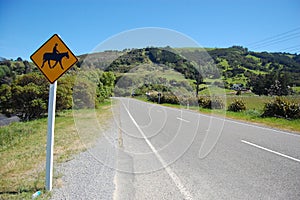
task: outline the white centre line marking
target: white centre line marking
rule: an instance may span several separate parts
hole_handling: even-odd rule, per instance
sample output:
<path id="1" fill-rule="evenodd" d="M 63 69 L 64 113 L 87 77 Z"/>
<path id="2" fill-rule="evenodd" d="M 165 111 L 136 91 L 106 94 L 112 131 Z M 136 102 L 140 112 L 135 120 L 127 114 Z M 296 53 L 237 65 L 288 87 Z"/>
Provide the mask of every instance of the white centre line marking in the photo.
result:
<path id="1" fill-rule="evenodd" d="M 253 146 L 266 151 L 270 152 L 283 157 L 293 160 L 297 162 L 300 162 L 300 160 L 284 154 L 271 150 L 261 146 L 255 144 L 244 140 L 241 140 L 241 142 L 242 142 L 249 145 Z"/>
<path id="2" fill-rule="evenodd" d="M 146 142 L 151 149 L 154 153 L 163 166 L 164 168 L 171 178 L 186 200 L 193 200 L 193 198 L 191 194 L 185 187 L 182 183 L 178 176 L 173 171 L 167 164 L 163 159 L 155 148 L 152 144 L 148 139 L 134 119 L 127 108 L 123 102 L 122 103 L 123 105 L 128 114 L 132 121 L 135 125 L 144 138 Z"/>
<path id="3" fill-rule="evenodd" d="M 179 117 L 177 117 L 177 119 L 185 122 L 190 122 L 190 121 L 183 119 Z"/>

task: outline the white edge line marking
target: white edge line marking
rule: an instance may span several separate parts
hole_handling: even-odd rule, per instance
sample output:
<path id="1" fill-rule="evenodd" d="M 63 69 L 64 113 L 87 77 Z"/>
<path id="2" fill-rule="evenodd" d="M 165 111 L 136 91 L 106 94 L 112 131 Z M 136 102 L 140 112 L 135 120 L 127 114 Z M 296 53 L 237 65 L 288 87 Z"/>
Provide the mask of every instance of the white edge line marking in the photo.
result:
<path id="1" fill-rule="evenodd" d="M 183 119 L 179 117 L 177 117 L 177 119 L 182 121 L 187 122 L 189 123 L 190 121 Z"/>
<path id="2" fill-rule="evenodd" d="M 266 151 L 273 153 L 286 158 L 293 160 L 297 162 L 300 162 L 300 160 L 284 154 L 271 150 L 261 146 L 255 144 L 244 140 L 242 140 L 240 141 L 249 145 L 253 146 Z"/>
<path id="3" fill-rule="evenodd" d="M 124 107 L 132 121 L 144 138 L 146 142 L 159 160 L 163 166 L 166 171 L 169 175 L 186 200 L 191 200 L 193 199 L 191 194 L 190 193 L 185 187 L 182 183 L 179 178 L 167 164 L 159 154 L 155 148 L 147 138 L 146 136 L 136 122 L 123 102 L 121 103 L 125 106 Z"/>

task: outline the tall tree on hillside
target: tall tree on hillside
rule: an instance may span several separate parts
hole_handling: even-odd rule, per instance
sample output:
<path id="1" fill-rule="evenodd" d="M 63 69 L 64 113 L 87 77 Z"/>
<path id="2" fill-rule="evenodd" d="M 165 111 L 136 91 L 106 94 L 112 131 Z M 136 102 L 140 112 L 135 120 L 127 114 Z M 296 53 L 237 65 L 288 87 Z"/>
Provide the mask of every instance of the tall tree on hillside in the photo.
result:
<path id="1" fill-rule="evenodd" d="M 271 74 L 261 75 L 255 75 L 251 76 L 249 81 L 248 82 L 248 86 L 252 88 L 252 92 L 258 95 L 263 95 L 278 96 L 289 95 L 291 92 L 289 85 L 291 84 L 291 79 L 289 78 L 290 76 L 286 73 L 280 73 L 272 72 Z"/>
<path id="2" fill-rule="evenodd" d="M 197 63 L 199 64 L 195 64 L 193 61 L 192 63 L 195 68 L 196 68 L 195 72 L 196 86 L 196 97 L 198 97 L 199 91 L 200 90 L 199 86 L 202 82 L 203 84 L 203 71 L 201 65 L 203 66 L 204 64 L 201 60 Z"/>
<path id="3" fill-rule="evenodd" d="M 0 111 L 1 113 L 7 115 L 8 117 L 11 113 L 11 98 L 12 94 L 11 92 L 11 88 L 10 86 L 6 84 L 2 84 L 1 86 L 0 84 Z"/>
<path id="4" fill-rule="evenodd" d="M 267 95 L 267 91 L 265 89 L 265 80 L 264 75 L 260 75 L 262 74 L 258 75 L 254 75 L 250 77 L 250 79 L 247 84 L 248 86 L 248 87 L 252 88 L 252 92 L 258 95 Z"/>

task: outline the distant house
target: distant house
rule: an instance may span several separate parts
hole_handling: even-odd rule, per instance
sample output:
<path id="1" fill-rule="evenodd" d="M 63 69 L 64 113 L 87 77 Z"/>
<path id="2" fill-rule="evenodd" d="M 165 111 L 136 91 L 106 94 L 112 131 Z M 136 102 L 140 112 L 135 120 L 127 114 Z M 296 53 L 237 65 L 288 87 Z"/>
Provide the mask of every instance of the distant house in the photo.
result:
<path id="1" fill-rule="evenodd" d="M 243 84 L 233 84 L 231 88 L 231 89 L 236 91 L 243 90 L 244 89 Z"/>

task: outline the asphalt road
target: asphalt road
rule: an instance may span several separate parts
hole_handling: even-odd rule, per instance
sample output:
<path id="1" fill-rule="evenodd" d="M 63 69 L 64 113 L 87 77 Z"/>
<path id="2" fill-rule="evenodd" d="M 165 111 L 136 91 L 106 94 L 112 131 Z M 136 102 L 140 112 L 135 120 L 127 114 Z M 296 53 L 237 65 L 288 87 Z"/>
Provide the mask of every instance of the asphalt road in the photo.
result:
<path id="1" fill-rule="evenodd" d="M 119 128 L 122 146 L 117 154 L 117 165 L 118 171 L 115 177 L 116 188 L 113 199 L 241 199 L 300 199 L 300 135 L 285 132 L 240 122 L 204 115 L 191 111 L 168 108 L 127 98 L 119 98 L 120 104 L 114 112 L 114 116 Z"/>

